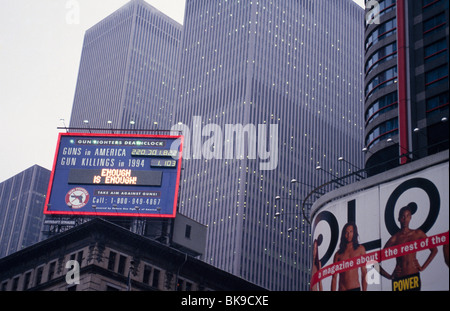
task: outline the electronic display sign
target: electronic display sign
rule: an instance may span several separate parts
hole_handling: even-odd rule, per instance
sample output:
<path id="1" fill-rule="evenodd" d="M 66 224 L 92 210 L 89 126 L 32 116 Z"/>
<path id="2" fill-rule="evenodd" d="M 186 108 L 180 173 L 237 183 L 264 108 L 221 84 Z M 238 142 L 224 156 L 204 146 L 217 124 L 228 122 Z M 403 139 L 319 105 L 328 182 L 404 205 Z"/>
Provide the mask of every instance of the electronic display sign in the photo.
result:
<path id="1" fill-rule="evenodd" d="M 101 134 L 60 133 L 59 136 L 44 210 L 44 214 L 67 215 L 125 216 L 142 217 L 160 217 L 171 218 L 175 217 L 181 168 L 181 161 L 183 136 L 155 135 Z"/>

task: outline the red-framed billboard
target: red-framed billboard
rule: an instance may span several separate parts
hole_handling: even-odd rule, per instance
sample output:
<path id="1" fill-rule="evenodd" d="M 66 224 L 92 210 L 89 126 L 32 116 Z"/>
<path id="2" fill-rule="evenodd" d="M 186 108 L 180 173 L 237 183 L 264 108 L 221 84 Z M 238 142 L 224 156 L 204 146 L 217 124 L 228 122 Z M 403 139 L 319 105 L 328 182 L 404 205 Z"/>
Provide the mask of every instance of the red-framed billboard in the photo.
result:
<path id="1" fill-rule="evenodd" d="M 182 153 L 183 136 L 161 135 L 102 134 L 82 133 L 60 133 L 58 139 L 44 210 L 44 214 L 59 215 L 111 216 L 138 217 L 154 217 L 175 218 L 180 178 Z"/>

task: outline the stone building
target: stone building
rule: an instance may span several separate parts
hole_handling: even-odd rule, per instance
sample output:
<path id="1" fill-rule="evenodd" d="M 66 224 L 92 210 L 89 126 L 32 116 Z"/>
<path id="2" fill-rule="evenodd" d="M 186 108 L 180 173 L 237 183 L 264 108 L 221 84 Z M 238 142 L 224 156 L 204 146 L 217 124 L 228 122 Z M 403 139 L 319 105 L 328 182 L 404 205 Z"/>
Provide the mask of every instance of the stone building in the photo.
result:
<path id="1" fill-rule="evenodd" d="M 165 291 L 230 291 L 263 290 L 263 288 L 223 271 L 172 247 L 139 235 L 103 219 L 97 218 L 0 259 L 0 291 Z"/>

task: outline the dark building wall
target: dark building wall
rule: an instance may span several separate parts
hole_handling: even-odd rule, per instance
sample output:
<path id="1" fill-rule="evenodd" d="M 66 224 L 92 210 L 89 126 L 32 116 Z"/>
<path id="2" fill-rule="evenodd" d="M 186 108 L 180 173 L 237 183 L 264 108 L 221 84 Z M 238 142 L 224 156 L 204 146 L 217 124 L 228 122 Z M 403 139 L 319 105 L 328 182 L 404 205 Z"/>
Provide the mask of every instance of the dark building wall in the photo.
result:
<path id="1" fill-rule="evenodd" d="M 380 5 L 379 24 L 375 23 L 366 26 L 365 37 L 365 127 L 366 167 L 371 175 L 437 152 L 448 149 L 448 76 L 448 1 L 429 1 L 386 0 L 378 1 Z"/>

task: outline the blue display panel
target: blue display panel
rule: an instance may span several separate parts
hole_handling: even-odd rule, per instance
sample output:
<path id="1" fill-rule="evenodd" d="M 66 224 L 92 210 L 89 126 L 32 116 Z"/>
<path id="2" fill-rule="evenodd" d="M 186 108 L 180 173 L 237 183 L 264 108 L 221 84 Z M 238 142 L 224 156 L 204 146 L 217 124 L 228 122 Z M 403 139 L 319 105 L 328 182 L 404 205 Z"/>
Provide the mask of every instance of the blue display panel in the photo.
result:
<path id="1" fill-rule="evenodd" d="M 89 215 L 149 217 L 163 217 L 170 218 L 175 217 L 181 168 L 181 160 L 183 136 L 149 135 L 60 133 L 52 172 L 44 210 L 44 214 L 69 215 Z"/>

